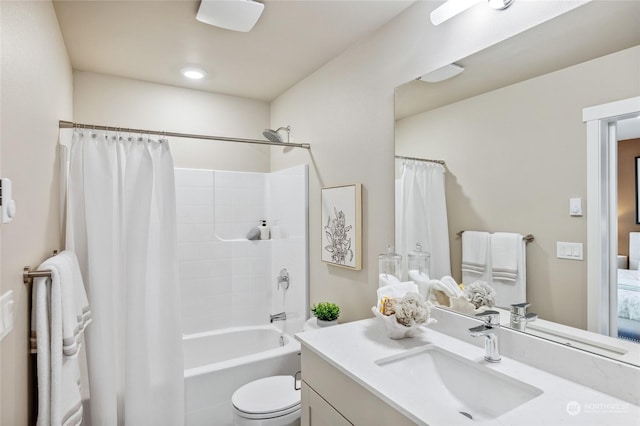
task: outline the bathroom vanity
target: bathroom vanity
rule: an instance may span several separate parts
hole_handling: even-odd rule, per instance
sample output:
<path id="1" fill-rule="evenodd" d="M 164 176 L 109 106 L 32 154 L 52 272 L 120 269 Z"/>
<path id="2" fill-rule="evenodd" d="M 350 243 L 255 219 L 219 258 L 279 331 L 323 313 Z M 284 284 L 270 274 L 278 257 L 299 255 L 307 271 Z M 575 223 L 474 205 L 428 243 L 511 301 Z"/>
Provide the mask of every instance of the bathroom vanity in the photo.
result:
<path id="1" fill-rule="evenodd" d="M 640 368 L 506 329 L 498 329 L 502 356 L 500 363 L 485 362 L 483 341 L 468 336 L 468 328 L 479 325 L 480 321 L 437 309 L 438 325 L 425 328 L 418 337 L 395 340 L 389 339 L 375 317 L 321 330 L 312 330 L 296 335 L 302 346 L 302 387 L 303 425 L 463 425 L 483 424 L 498 425 L 538 425 L 542 424 L 585 425 L 637 425 L 640 418 Z"/>

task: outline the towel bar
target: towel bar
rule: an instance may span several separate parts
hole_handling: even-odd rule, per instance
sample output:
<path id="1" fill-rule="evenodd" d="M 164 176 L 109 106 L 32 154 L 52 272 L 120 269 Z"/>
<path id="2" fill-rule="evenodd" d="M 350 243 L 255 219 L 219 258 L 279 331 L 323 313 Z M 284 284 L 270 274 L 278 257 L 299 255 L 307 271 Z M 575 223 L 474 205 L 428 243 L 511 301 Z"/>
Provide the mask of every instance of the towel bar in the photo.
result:
<path id="1" fill-rule="evenodd" d="M 25 266 L 23 269 L 23 283 L 26 285 L 31 285 L 33 281 L 33 278 L 40 277 L 51 277 L 52 271 L 50 270 L 38 270 L 32 271 L 30 266 Z M 53 256 L 56 256 L 58 254 L 58 250 L 53 250 Z"/>
<path id="2" fill-rule="evenodd" d="M 535 239 L 533 235 L 531 234 L 527 234 L 529 235 L 523 236 L 523 240 L 527 243 L 530 243 L 534 241 Z M 466 231 L 460 231 L 456 234 L 458 238 L 461 238 L 463 233 Z"/>
<path id="3" fill-rule="evenodd" d="M 23 270 L 23 282 L 28 285 L 32 284 L 33 278 L 40 277 L 51 277 L 52 271 L 48 270 L 41 270 L 43 271 L 38 270 L 32 271 L 30 267 L 29 266 L 25 266 Z"/>

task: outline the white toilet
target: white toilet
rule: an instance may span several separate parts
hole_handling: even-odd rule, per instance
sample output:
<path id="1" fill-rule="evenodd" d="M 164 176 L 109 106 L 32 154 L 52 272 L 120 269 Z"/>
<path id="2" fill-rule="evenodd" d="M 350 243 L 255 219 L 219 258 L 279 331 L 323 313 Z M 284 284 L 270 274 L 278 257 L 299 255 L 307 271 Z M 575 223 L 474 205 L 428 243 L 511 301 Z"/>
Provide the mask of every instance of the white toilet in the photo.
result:
<path id="1" fill-rule="evenodd" d="M 256 380 L 245 385 L 236 390 L 232 397 L 234 426 L 281 426 L 298 425 L 301 417 L 301 391 L 295 389 L 295 380 L 293 376 L 283 375 L 268 377 Z"/>

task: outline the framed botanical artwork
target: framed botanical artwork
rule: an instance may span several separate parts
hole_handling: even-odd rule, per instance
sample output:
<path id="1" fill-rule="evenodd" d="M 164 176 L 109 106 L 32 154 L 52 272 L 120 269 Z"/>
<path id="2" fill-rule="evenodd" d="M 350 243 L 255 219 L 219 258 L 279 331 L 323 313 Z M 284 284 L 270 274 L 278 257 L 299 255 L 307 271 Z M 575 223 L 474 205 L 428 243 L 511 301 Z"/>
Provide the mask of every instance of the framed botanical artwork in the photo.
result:
<path id="1" fill-rule="evenodd" d="M 362 256 L 362 187 L 360 183 L 348 185 L 324 188 L 321 191 L 322 254 L 320 259 L 332 265 L 355 270 L 362 270 L 361 260 Z"/>

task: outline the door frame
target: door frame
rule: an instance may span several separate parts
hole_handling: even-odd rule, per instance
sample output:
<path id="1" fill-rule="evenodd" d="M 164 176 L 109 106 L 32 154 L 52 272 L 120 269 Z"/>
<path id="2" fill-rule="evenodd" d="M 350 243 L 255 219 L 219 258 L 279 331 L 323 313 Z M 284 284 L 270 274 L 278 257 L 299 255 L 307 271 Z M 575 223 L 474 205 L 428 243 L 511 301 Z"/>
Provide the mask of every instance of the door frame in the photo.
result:
<path id="1" fill-rule="evenodd" d="M 587 289 L 587 330 L 602 334 L 617 337 L 617 170 L 617 152 L 616 123 L 620 120 L 634 117 L 640 115 L 640 96 L 583 109 L 583 120 L 587 127 L 587 271 L 588 278 Z"/>

